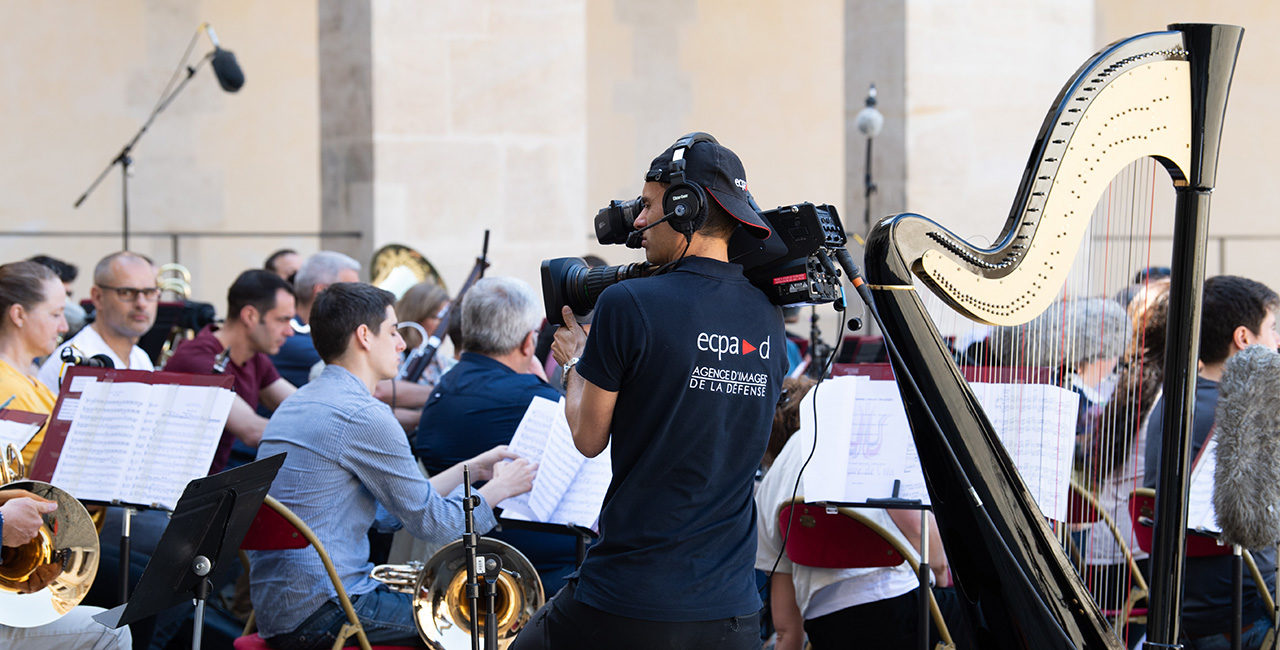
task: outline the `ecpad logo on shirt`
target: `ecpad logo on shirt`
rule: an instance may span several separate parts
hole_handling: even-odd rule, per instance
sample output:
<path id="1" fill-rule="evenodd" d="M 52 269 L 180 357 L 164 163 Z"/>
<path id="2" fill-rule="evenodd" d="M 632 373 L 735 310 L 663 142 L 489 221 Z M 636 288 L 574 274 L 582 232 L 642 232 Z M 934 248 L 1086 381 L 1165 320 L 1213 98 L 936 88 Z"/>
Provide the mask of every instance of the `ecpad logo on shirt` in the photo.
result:
<path id="1" fill-rule="evenodd" d="M 757 352 L 762 359 L 769 359 L 770 351 L 770 337 L 766 337 L 758 346 L 736 336 L 700 332 L 697 338 L 697 350 L 715 352 L 718 356 L 718 360 L 723 360 L 724 354 L 736 355 Z"/>

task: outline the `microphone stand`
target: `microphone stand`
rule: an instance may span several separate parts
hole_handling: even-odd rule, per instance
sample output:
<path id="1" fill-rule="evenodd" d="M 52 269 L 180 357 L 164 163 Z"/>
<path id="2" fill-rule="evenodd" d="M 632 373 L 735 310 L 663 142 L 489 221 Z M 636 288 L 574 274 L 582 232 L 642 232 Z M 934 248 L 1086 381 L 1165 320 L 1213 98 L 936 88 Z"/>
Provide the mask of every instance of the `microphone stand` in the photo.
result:
<path id="1" fill-rule="evenodd" d="M 122 195 L 122 249 L 129 250 L 129 225 L 128 180 L 133 161 L 131 155 L 133 148 L 150 127 L 157 117 L 180 93 L 195 74 L 199 67 L 212 58 L 214 52 L 211 52 L 192 65 L 186 65 L 186 75 L 172 91 L 163 96 L 139 130 L 124 146 L 72 205 L 78 209 L 117 164 L 121 167 Z"/>
<path id="2" fill-rule="evenodd" d="M 479 497 L 472 496 L 470 480 L 469 466 L 464 465 L 463 470 L 465 530 L 463 536 L 463 543 L 467 568 L 467 581 L 464 586 L 469 605 L 471 650 L 480 650 L 478 616 L 479 586 L 477 580 L 477 573 L 483 573 L 483 567 L 477 567 L 477 536 L 475 532 L 474 509 Z"/>

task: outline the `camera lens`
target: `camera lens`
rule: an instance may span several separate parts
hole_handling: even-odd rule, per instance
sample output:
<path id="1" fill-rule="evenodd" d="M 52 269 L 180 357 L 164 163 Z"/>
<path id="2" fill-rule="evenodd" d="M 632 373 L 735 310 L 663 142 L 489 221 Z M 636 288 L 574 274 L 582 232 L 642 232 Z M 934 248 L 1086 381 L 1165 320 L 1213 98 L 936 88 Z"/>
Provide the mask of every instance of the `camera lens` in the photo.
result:
<path id="1" fill-rule="evenodd" d="M 640 210 L 641 197 L 626 201 L 612 200 L 607 207 L 600 209 L 594 220 L 595 229 L 598 242 L 605 245 L 620 244 L 626 244 L 628 234 L 634 231 L 634 222 Z"/>

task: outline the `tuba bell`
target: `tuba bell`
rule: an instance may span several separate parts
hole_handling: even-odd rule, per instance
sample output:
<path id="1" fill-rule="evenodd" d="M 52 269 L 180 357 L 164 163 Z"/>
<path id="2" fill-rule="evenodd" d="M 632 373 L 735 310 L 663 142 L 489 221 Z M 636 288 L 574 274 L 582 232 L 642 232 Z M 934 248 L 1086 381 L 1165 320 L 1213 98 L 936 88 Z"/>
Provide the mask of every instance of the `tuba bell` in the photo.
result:
<path id="1" fill-rule="evenodd" d="M 398 301 L 410 287 L 421 282 L 429 280 L 443 288 L 447 288 L 443 279 L 433 265 L 418 251 L 410 247 L 399 244 L 389 244 L 380 248 L 373 256 L 370 267 L 372 285 L 392 292 Z"/>
<path id="2" fill-rule="evenodd" d="M 434 650 L 462 650 L 470 647 L 470 628 L 472 614 L 466 594 L 467 571 L 463 540 L 457 540 L 443 547 L 424 563 L 414 561 L 404 565 L 379 565 L 372 570 L 370 576 L 397 591 L 414 595 L 412 603 L 416 627 L 424 643 Z M 507 648 L 544 602 L 545 598 L 540 579 L 531 562 L 516 547 L 492 538 L 480 537 L 476 553 L 499 555 L 503 568 L 496 581 L 495 612 L 498 649 Z M 477 618 L 483 636 L 483 620 L 488 611 L 483 598 L 478 604 Z"/>
<path id="3" fill-rule="evenodd" d="M 9 444 L 0 467 L 0 491 L 23 490 L 59 504 L 55 511 L 43 515 L 44 523 L 35 538 L 21 546 L 0 548 L 0 625 L 15 627 L 34 627 L 52 622 L 71 610 L 87 595 L 97 571 L 99 559 L 99 541 L 95 526 L 85 507 L 67 492 L 43 482 L 25 479 L 25 468 L 16 445 Z"/>

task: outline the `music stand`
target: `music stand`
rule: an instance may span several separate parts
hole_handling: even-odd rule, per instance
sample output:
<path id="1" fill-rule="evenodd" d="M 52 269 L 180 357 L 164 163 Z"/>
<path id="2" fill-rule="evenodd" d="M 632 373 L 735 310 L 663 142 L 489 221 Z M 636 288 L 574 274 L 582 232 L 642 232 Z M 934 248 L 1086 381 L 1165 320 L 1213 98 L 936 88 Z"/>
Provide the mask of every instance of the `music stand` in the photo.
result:
<path id="1" fill-rule="evenodd" d="M 192 649 L 200 650 L 205 600 L 211 592 L 213 575 L 232 563 L 243 540 L 285 458 L 283 453 L 207 477 L 189 482 L 157 547 L 130 599 L 124 604 L 94 616 L 95 621 L 113 629 L 153 615 L 193 597 L 196 601 Z"/>

